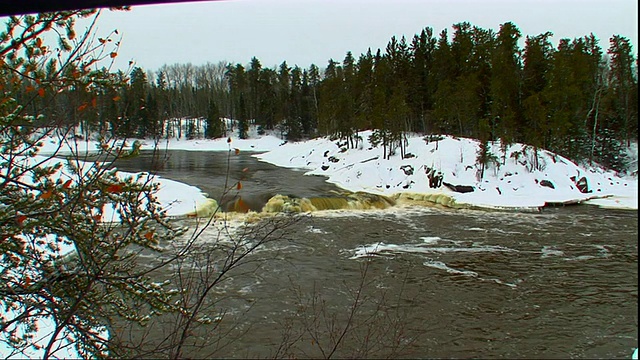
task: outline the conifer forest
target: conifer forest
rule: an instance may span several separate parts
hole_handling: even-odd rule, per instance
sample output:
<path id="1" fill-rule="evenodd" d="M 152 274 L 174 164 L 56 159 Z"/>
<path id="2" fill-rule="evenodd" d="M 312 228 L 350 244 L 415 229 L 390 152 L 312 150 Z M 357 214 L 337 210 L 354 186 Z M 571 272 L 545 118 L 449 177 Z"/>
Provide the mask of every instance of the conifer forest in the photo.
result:
<path id="1" fill-rule="evenodd" d="M 81 124 L 86 135 L 97 132 L 128 137 L 222 137 L 232 131 L 244 138 L 249 124 L 257 125 L 260 130 L 277 130 L 289 141 L 328 135 L 348 141 L 350 146 L 357 145 L 357 130 L 374 129 L 378 144 L 401 144 L 406 133 L 441 134 L 475 138 L 484 143 L 500 139 L 504 145 L 521 141 L 537 149 L 546 149 L 578 161 L 593 161 L 616 170 L 625 169 L 624 146 L 638 137 L 638 62 L 628 38 L 617 35 L 610 38 L 604 50 L 595 34 L 573 39 L 554 39 L 550 32 L 524 38 L 517 26 L 509 22 L 500 25 L 498 32 L 463 22 L 435 34 L 428 26 L 410 39 L 392 37 L 385 48 L 356 55 L 348 51 L 341 61 L 330 59 L 324 68 L 314 64 L 304 68 L 284 62 L 272 68 L 266 67 L 254 56 L 247 65 L 222 62 L 202 64 L 167 64 L 154 71 L 135 67 L 115 74 L 120 87 L 90 88 L 81 86 L 50 99 L 49 93 L 32 103 L 34 108 L 45 109 L 44 118 L 69 125 Z M 227 129 L 221 117 L 238 120 L 237 128 Z M 34 84 L 20 82 L 25 97 Z M 187 128 L 180 127 L 178 119 L 189 119 Z"/>

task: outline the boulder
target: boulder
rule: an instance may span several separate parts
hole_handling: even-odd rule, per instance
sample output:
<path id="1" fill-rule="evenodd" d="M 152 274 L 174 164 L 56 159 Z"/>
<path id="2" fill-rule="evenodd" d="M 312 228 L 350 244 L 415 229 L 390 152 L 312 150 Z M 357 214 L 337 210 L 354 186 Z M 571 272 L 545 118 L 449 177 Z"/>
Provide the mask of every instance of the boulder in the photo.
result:
<path id="1" fill-rule="evenodd" d="M 576 183 L 577 188 L 583 193 L 590 193 L 592 192 L 588 185 L 588 179 L 587 181 L 586 177 L 581 177 Z"/>
<path id="2" fill-rule="evenodd" d="M 465 193 L 472 192 L 474 191 L 474 187 L 469 185 L 454 185 L 446 182 L 442 182 L 442 184 L 453 191 L 461 193 Z"/>
<path id="3" fill-rule="evenodd" d="M 542 180 L 538 183 L 542 186 L 547 187 L 552 189 L 556 189 L 555 188 L 554 184 L 550 181 L 545 179 L 546 180 Z"/>
<path id="4" fill-rule="evenodd" d="M 414 170 L 413 166 L 409 165 L 403 165 L 399 168 L 404 172 L 404 174 L 408 176 L 413 175 L 414 171 Z"/>

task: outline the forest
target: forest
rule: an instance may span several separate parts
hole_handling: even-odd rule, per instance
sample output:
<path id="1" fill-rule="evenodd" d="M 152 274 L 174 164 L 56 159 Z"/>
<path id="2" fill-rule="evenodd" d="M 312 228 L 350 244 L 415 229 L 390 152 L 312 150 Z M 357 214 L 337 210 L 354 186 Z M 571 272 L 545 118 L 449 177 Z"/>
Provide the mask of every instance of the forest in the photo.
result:
<path id="1" fill-rule="evenodd" d="M 626 168 L 625 147 L 638 137 L 638 60 L 628 39 L 617 34 L 610 38 L 608 50 L 602 49 L 595 34 L 573 39 L 563 38 L 554 46 L 551 32 L 526 37 L 521 49 L 522 33 L 511 21 L 500 25 L 497 32 L 462 22 L 437 34 L 428 26 L 410 39 L 392 37 L 384 49 L 370 50 L 356 57 L 349 51 L 341 62 L 330 59 L 323 69 L 313 63 L 307 69 L 284 62 L 273 68 L 264 67 L 255 56 L 247 65 L 223 62 L 200 65 L 186 64 L 165 65 L 152 72 L 132 65 L 131 69 L 111 74 L 104 68 L 102 76 L 111 76 L 121 86 L 101 88 L 100 83 L 88 82 L 62 94 L 43 94 L 30 106 L 41 111 L 44 126 L 51 123 L 82 126 L 84 133 L 108 133 L 122 137 L 160 137 L 212 138 L 223 137 L 232 131 L 244 138 L 249 124 L 257 125 L 260 131 L 277 130 L 285 138 L 292 141 L 326 135 L 347 141 L 350 147 L 358 144 L 358 130 L 375 129 L 375 143 L 385 146 L 385 153 L 402 152 L 404 134 L 447 135 L 476 138 L 487 149 L 489 142 L 500 139 L 502 146 L 518 142 L 528 144 L 534 149 L 545 149 L 577 161 L 595 162 L 618 171 Z M 30 97 L 36 86 L 22 80 L 17 86 L 25 97 Z M 237 119 L 237 128 L 227 129 L 221 118 Z M 488 162 L 489 153 L 480 151 L 478 162 Z M 179 119 L 187 119 L 187 128 L 181 128 Z"/>

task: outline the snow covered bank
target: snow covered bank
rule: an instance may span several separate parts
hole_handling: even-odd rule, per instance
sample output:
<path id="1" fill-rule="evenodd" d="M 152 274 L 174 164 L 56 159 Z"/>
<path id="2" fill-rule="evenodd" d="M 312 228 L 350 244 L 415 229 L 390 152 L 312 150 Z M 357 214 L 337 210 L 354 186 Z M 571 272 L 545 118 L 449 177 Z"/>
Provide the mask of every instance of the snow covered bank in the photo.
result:
<path id="1" fill-rule="evenodd" d="M 196 187 L 147 173 L 143 172 L 139 173 L 131 173 L 119 171 L 116 174 L 118 178 L 123 180 L 128 178 L 132 178 L 141 183 L 157 183 L 160 187 L 155 195 L 162 209 L 165 210 L 167 215 L 171 217 L 175 217 L 195 215 L 198 212 L 203 213 L 216 205 L 214 200 L 208 198 L 206 194 Z M 37 164 L 42 167 L 54 167 L 61 163 L 60 169 L 49 177 L 54 183 L 59 179 L 62 184 L 69 180 L 73 182 L 77 182 L 77 176 L 72 173 L 67 167 L 67 160 L 56 158 L 51 158 L 44 156 L 38 155 L 33 157 L 16 160 L 16 163 L 25 168 L 29 168 Z M 102 210 L 102 219 L 106 222 L 118 222 L 119 218 L 116 209 L 112 206 L 105 206 Z M 77 161 L 73 160 L 72 164 L 79 167 L 83 173 L 89 172 L 95 164 L 90 162 Z M 29 184 L 30 179 L 25 176 L 24 181 Z"/>
<path id="2" fill-rule="evenodd" d="M 538 169 L 534 165 L 534 150 L 521 144 L 510 145 L 504 154 L 498 142 L 491 145 L 491 150 L 495 160 L 488 165 L 481 178 L 480 166 L 475 163 L 479 146 L 477 140 L 445 136 L 437 141 L 428 141 L 422 136 L 412 136 L 407 139 L 406 156 L 402 159 L 398 153 L 385 160 L 382 147 L 373 147 L 368 140 L 371 131 L 360 132 L 362 140 L 357 149 L 349 149 L 325 138 L 281 145 L 268 152 L 256 155 L 259 159 L 284 167 L 307 170 L 307 174 L 327 176 L 329 181 L 349 191 L 363 191 L 402 198 L 402 194 L 420 194 L 450 207 L 533 210 L 551 204 L 589 203 L 610 208 L 637 209 L 637 177 L 621 177 L 613 173 L 594 168 L 581 167 L 567 159 L 544 150 L 539 150 L 537 155 Z"/>
<path id="3" fill-rule="evenodd" d="M 451 207 L 535 211 L 544 206 L 583 203 L 609 208 L 637 210 L 637 170 L 634 176 L 623 176 L 594 167 L 580 166 L 565 158 L 544 150 L 538 150 L 536 169 L 534 149 L 522 144 L 513 144 L 502 153 L 499 142 L 491 144 L 490 150 L 494 160 L 487 165 L 483 174 L 476 162 L 479 143 L 472 139 L 444 136 L 436 141 L 427 141 L 425 137 L 418 135 L 408 137 L 405 158 L 397 154 L 385 159 L 382 147 L 373 147 L 368 140 L 371 130 L 359 133 L 362 139 L 357 149 L 349 149 L 325 137 L 299 142 L 286 142 L 273 135 L 258 136 L 252 133 L 249 139 L 240 139 L 232 135 L 230 144 L 227 138 L 211 140 L 175 140 L 155 142 L 151 140 L 143 140 L 141 150 L 149 150 L 155 147 L 168 150 L 221 151 L 236 149 L 262 153 L 254 155 L 259 159 L 278 166 L 303 170 L 308 174 L 326 176 L 330 182 L 352 192 L 360 191 L 389 196 L 398 199 L 417 198 Z M 97 142 L 80 140 L 64 144 L 58 151 L 63 154 L 78 150 L 91 152 L 99 147 Z M 181 203 L 202 204 L 202 200 L 197 193 L 192 194 L 199 200 L 190 199 L 191 193 L 186 191 L 181 197 Z M 58 148 L 59 141 L 47 139 L 42 153 L 50 153 Z M 637 165 L 637 146 L 630 149 L 631 163 Z"/>

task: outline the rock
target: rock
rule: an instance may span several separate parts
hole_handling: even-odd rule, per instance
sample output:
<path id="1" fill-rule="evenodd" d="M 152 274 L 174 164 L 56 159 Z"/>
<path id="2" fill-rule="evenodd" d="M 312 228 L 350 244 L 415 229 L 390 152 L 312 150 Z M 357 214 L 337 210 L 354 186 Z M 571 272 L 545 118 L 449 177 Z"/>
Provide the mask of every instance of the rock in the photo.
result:
<path id="1" fill-rule="evenodd" d="M 333 156 L 331 156 L 327 159 L 331 162 L 336 163 L 340 161 L 339 159 Z"/>
<path id="2" fill-rule="evenodd" d="M 446 182 L 442 182 L 443 186 L 444 185 L 453 191 L 461 193 L 466 193 L 475 191 L 473 186 L 465 185 L 454 185 Z"/>
<path id="3" fill-rule="evenodd" d="M 322 165 L 321 168 L 324 172 L 325 171 L 329 169 L 329 166 L 327 165 Z"/>
<path id="4" fill-rule="evenodd" d="M 429 181 L 429 187 L 432 188 L 437 188 L 441 187 L 443 178 L 443 174 L 439 171 L 436 172 L 435 169 L 430 168 L 426 167 L 425 172 Z"/>
<path id="5" fill-rule="evenodd" d="M 413 175 L 414 171 L 414 168 L 410 165 L 403 165 L 399 168 L 404 172 L 404 174 L 408 176 Z"/>
<path id="6" fill-rule="evenodd" d="M 576 185 L 580 192 L 585 193 L 590 193 L 593 192 L 589 189 L 588 184 L 586 177 L 581 177 L 576 183 Z"/>
<path id="7" fill-rule="evenodd" d="M 540 186 L 549 187 L 547 188 L 555 189 L 555 188 L 554 184 L 550 181 L 545 179 L 546 180 L 542 180 L 539 182 Z"/>

